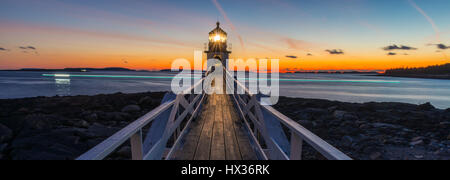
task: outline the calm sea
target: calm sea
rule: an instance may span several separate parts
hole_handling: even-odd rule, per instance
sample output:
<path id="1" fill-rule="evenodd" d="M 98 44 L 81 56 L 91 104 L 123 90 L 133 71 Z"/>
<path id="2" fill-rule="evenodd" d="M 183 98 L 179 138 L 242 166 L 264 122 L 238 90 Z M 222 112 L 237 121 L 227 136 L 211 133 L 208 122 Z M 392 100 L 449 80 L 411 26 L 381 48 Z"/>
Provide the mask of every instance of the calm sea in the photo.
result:
<path id="1" fill-rule="evenodd" d="M 450 107 L 450 80 L 419 79 L 409 78 L 380 77 L 376 76 L 340 74 L 281 74 L 280 91 L 281 96 L 308 98 L 313 98 L 335 100 L 349 102 L 401 102 L 418 104 L 430 102 L 436 107 L 445 109 Z M 171 78 L 176 73 L 160 72 L 121 72 L 101 71 L 82 73 L 68 73 L 60 72 L 56 74 L 87 75 L 92 75 L 92 77 L 51 77 L 43 76 L 43 74 L 55 74 L 55 72 L 14 72 L 0 71 L 0 99 L 22 98 L 26 97 L 47 96 L 90 95 L 116 93 L 116 92 L 131 93 L 153 91 L 170 91 Z M 148 78 L 136 78 L 133 76 L 144 76 Z M 121 78 L 114 77 L 121 76 Z"/>

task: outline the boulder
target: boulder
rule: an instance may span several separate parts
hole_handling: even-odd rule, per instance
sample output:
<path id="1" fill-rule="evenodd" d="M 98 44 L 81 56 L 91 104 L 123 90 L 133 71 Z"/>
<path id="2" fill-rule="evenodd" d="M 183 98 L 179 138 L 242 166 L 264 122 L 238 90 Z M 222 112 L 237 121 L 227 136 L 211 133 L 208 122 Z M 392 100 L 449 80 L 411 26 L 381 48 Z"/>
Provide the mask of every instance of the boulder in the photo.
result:
<path id="1" fill-rule="evenodd" d="M 83 120 L 78 120 L 74 122 L 74 126 L 82 128 L 88 128 L 89 127 L 89 123 Z"/>
<path id="2" fill-rule="evenodd" d="M 333 113 L 334 118 L 338 119 L 339 120 L 354 121 L 358 120 L 358 117 L 355 115 L 351 113 L 349 113 L 345 111 L 340 111 L 338 110 Z"/>
<path id="3" fill-rule="evenodd" d="M 121 148 L 117 151 L 117 155 L 124 157 L 129 157 L 131 154 L 131 147 L 129 146 L 125 146 Z"/>
<path id="4" fill-rule="evenodd" d="M 369 157 L 370 157 L 371 160 L 377 160 L 381 159 L 382 155 L 380 152 L 373 152 L 375 153 L 371 153 Z"/>
<path id="5" fill-rule="evenodd" d="M 334 110 L 333 116 L 337 119 L 342 120 L 343 119 L 345 114 L 347 114 L 347 112 L 338 110 L 336 110 L 335 112 Z"/>
<path id="6" fill-rule="evenodd" d="M 85 116 L 85 119 L 91 122 L 96 121 L 98 120 L 98 116 L 97 113 L 92 113 L 90 114 Z"/>
<path id="7" fill-rule="evenodd" d="M 141 111 L 141 110 L 140 106 L 136 105 L 130 105 L 126 106 L 120 111 L 129 113 L 133 112 L 137 112 Z"/>
<path id="8" fill-rule="evenodd" d="M 6 144 L 0 144 L 0 153 L 1 155 L 3 151 L 7 148 L 8 144 L 4 143 Z M 1 159 L 1 158 L 0 157 L 0 159 Z"/>
<path id="9" fill-rule="evenodd" d="M 130 114 L 122 112 L 107 112 L 109 113 L 104 113 L 101 115 L 101 119 L 108 122 L 114 121 L 118 122 L 125 121 L 129 120 L 131 118 Z"/>
<path id="10" fill-rule="evenodd" d="M 151 97 L 147 96 L 146 96 L 142 98 L 138 101 L 138 104 L 143 105 L 151 105 L 152 103 L 153 102 Z"/>
<path id="11" fill-rule="evenodd" d="M 416 137 L 411 140 L 413 142 L 419 141 L 424 139 L 422 138 L 424 137 L 418 136 L 420 137 Z"/>
<path id="12" fill-rule="evenodd" d="M 422 140 L 416 140 L 418 141 L 414 141 L 410 143 L 411 146 L 415 146 L 423 144 L 425 142 Z"/>
<path id="13" fill-rule="evenodd" d="M 98 123 L 95 123 L 88 128 L 88 132 L 96 137 L 108 137 L 112 135 L 118 130 L 113 128 L 107 127 Z"/>
<path id="14" fill-rule="evenodd" d="M 390 124 L 386 123 L 372 123 L 371 125 L 376 128 L 387 128 L 398 129 L 402 128 L 401 126 L 397 125 Z"/>
<path id="15" fill-rule="evenodd" d="M 342 141 L 342 145 L 347 147 L 351 147 L 353 143 L 354 139 L 352 137 L 348 136 L 344 136 L 341 141 Z"/>
<path id="16" fill-rule="evenodd" d="M 27 115 L 24 119 L 24 123 L 25 128 L 28 128 L 38 130 L 50 129 L 54 127 L 52 126 L 58 123 L 57 122 L 61 119 L 54 115 L 36 114 L 29 114 L 31 115 Z"/>
<path id="17" fill-rule="evenodd" d="M 310 128 L 313 127 L 313 123 L 311 121 L 305 120 L 301 120 L 299 121 L 298 122 L 298 123 L 306 128 Z"/>
<path id="18" fill-rule="evenodd" d="M 419 111 L 420 110 L 424 110 L 427 111 L 435 109 L 435 107 L 429 102 L 418 106 Z"/>
<path id="19" fill-rule="evenodd" d="M 13 131 L 7 127 L 1 124 L 0 125 L 0 143 L 6 142 L 10 140 L 11 139 L 13 135 Z"/>

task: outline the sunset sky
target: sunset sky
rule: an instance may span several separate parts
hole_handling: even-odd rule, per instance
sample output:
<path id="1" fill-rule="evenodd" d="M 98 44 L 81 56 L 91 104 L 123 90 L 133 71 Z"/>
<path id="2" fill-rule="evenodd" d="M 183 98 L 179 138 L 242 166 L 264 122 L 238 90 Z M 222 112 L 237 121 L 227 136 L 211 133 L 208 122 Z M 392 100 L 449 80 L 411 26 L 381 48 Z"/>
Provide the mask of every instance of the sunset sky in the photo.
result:
<path id="1" fill-rule="evenodd" d="M 444 0 L 209 0 L 33 0 L 0 0 L 0 69 L 38 68 L 93 67 L 121 67 L 151 70 L 170 68 L 172 61 L 177 58 L 193 59 L 194 50 L 202 50 L 208 39 L 208 32 L 214 28 L 217 20 L 221 21 L 223 27 L 229 34 L 229 43 L 232 43 L 232 58 L 278 58 L 281 62 L 280 67 L 285 70 L 382 70 L 387 68 L 421 66 L 448 63 L 450 54 L 450 0 Z"/>

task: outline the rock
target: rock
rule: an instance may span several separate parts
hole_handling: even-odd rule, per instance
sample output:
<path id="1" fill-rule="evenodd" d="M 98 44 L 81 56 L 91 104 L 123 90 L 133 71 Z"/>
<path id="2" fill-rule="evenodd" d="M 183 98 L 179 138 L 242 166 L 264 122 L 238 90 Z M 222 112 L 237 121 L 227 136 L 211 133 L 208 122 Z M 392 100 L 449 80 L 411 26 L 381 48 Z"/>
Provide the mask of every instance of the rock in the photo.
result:
<path id="1" fill-rule="evenodd" d="M 343 116 L 348 112 L 336 110 L 333 114 L 333 116 L 337 119 L 341 120 L 345 117 Z"/>
<path id="2" fill-rule="evenodd" d="M 89 127 L 89 123 L 83 120 L 78 120 L 80 121 L 77 121 L 73 124 L 76 126 L 82 128 L 88 128 Z"/>
<path id="3" fill-rule="evenodd" d="M 20 108 L 17 112 L 21 114 L 26 114 L 30 113 L 30 110 L 27 108 L 21 107 L 23 108 Z"/>
<path id="4" fill-rule="evenodd" d="M 355 115 L 354 114 L 343 111 L 336 110 L 333 114 L 334 117 L 339 120 L 354 121 L 358 120 L 358 117 Z"/>
<path id="5" fill-rule="evenodd" d="M 329 107 L 327 110 L 330 112 L 334 112 L 340 107 L 336 106 L 331 106 L 333 107 Z"/>
<path id="6" fill-rule="evenodd" d="M 435 107 L 429 102 L 418 106 L 419 111 L 420 110 L 424 110 L 427 111 L 435 109 Z"/>
<path id="7" fill-rule="evenodd" d="M 351 147 L 353 143 L 353 141 L 354 141 L 352 137 L 348 136 L 344 136 L 341 141 L 342 141 L 342 145 L 347 147 Z"/>
<path id="8" fill-rule="evenodd" d="M 411 146 L 415 146 L 423 144 L 425 142 L 422 140 L 417 140 L 419 141 L 414 141 L 410 143 Z"/>
<path id="9" fill-rule="evenodd" d="M 143 105 L 149 105 L 153 103 L 151 102 L 153 102 L 151 97 L 147 96 L 146 96 L 142 98 L 138 101 L 138 104 Z"/>
<path id="10" fill-rule="evenodd" d="M 117 132 L 117 129 L 115 129 L 108 127 L 102 125 L 98 123 L 95 123 L 88 128 L 88 132 L 94 135 L 96 136 L 94 137 L 108 137 L 112 135 L 116 132 Z"/>
<path id="11" fill-rule="evenodd" d="M 6 144 L 0 144 L 0 154 L 2 154 L 2 153 L 6 148 L 8 145 L 9 144 L 4 143 Z M 0 157 L 0 159 L 1 159 L 1 158 Z"/>
<path id="12" fill-rule="evenodd" d="M 125 121 L 129 120 L 131 117 L 128 113 L 118 112 L 108 112 L 110 113 L 106 113 L 102 114 L 101 119 L 103 119 L 105 121 L 109 122 L 114 121 L 118 122 Z"/>
<path id="13" fill-rule="evenodd" d="M 371 160 L 379 160 L 382 156 L 383 155 L 379 152 L 375 152 L 371 154 L 369 155 L 371 156 L 369 156 Z"/>
<path id="14" fill-rule="evenodd" d="M 10 140 L 12 138 L 13 134 L 12 130 L 5 126 L 1 124 L 0 125 L 0 143 L 6 142 Z"/>
<path id="15" fill-rule="evenodd" d="M 418 136 L 420 137 L 416 137 L 411 140 L 412 142 L 416 142 L 424 139 L 422 138 L 424 137 Z"/>
<path id="16" fill-rule="evenodd" d="M 387 128 L 398 129 L 402 128 L 401 126 L 397 125 L 390 124 L 386 123 L 372 123 L 371 125 L 376 128 Z"/>
<path id="17" fill-rule="evenodd" d="M 117 155 L 124 157 L 127 157 L 131 155 L 131 147 L 129 146 L 125 146 L 123 147 L 117 151 Z"/>
<path id="18" fill-rule="evenodd" d="M 128 112 L 126 113 L 133 112 L 137 112 L 141 111 L 141 110 L 140 106 L 136 105 L 129 105 L 127 106 L 126 106 L 120 111 L 124 112 Z"/>
<path id="19" fill-rule="evenodd" d="M 36 114 L 29 114 L 31 115 L 27 115 L 24 119 L 25 124 L 23 125 L 27 128 L 38 130 L 51 129 L 55 123 L 61 119 L 54 115 Z"/>
<path id="20" fill-rule="evenodd" d="M 307 128 L 309 128 L 313 127 L 313 123 L 311 121 L 305 120 L 301 120 L 297 122 L 299 123 L 299 124 Z"/>
<path id="21" fill-rule="evenodd" d="M 93 121 L 97 121 L 98 119 L 98 115 L 95 113 L 91 113 L 93 114 L 90 114 L 86 116 L 85 117 L 86 120 L 93 122 Z"/>

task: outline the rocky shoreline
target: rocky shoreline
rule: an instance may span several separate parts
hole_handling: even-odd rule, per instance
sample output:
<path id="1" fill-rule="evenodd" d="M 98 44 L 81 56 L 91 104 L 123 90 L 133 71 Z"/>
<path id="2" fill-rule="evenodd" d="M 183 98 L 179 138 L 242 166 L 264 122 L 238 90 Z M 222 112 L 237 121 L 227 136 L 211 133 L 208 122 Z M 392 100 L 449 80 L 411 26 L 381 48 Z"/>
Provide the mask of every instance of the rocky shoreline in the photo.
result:
<path id="1" fill-rule="evenodd" d="M 450 109 L 443 110 L 434 108 L 430 103 L 419 105 L 400 103 L 348 103 L 324 100 L 295 98 L 289 98 L 281 97 L 279 103 L 274 107 L 282 113 L 293 119 L 354 159 L 365 160 L 450 160 Z M 322 158 L 309 147 L 305 152 L 305 159 L 320 159 Z"/>
<path id="2" fill-rule="evenodd" d="M 444 110 L 436 109 L 430 104 L 417 105 L 398 103 L 367 103 L 363 104 L 321 100 L 282 97 L 279 104 L 274 107 L 312 131 L 328 142 L 353 158 L 362 160 L 369 159 L 375 160 L 388 159 L 438 159 L 450 160 L 450 109 Z M 147 93 L 125 94 L 119 93 L 106 95 L 63 97 L 43 97 L 5 100 L 0 100 L 0 160 L 72 160 L 96 145 L 119 130 L 159 105 L 165 93 L 161 92 Z M 127 143 L 108 159 L 129 159 L 131 154 Z M 307 145 L 304 152 L 305 159 L 324 159 Z"/>

